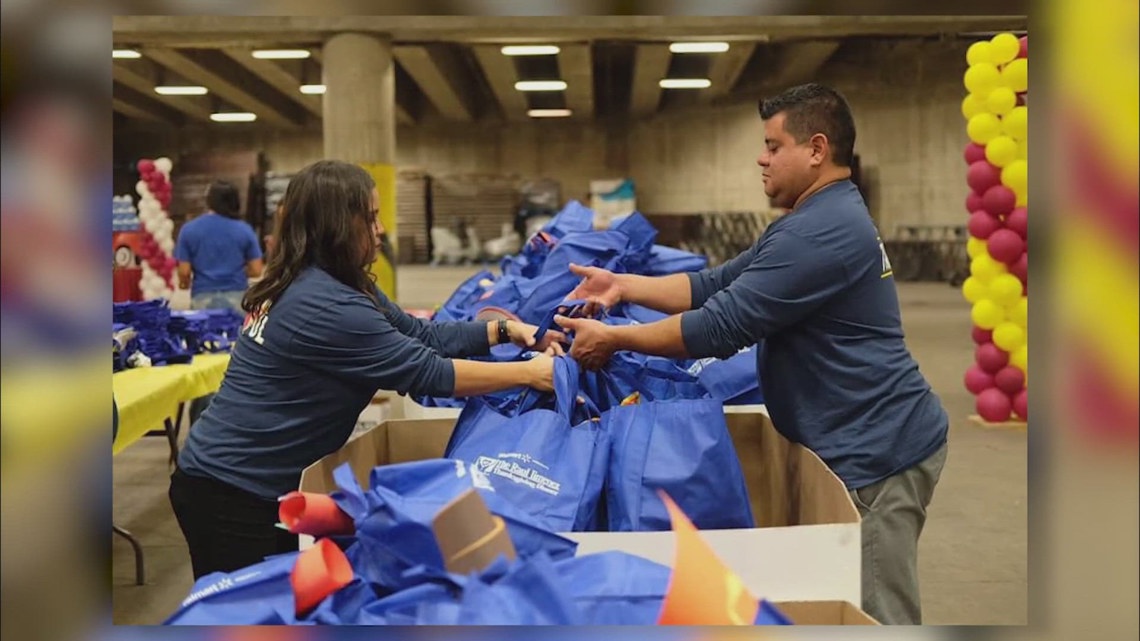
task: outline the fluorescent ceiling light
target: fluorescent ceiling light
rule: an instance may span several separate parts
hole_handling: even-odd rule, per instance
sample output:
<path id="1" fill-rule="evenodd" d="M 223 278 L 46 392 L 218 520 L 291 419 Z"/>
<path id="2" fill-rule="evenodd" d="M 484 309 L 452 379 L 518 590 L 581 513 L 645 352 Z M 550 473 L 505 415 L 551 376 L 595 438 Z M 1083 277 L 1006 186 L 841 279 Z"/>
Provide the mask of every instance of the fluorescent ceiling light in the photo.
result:
<path id="1" fill-rule="evenodd" d="M 512 56 L 545 55 L 554 55 L 560 53 L 560 47 L 553 45 L 516 45 L 512 46 L 504 46 L 500 49 L 503 55 Z"/>
<path id="2" fill-rule="evenodd" d="M 711 86 L 711 80 L 700 78 L 678 79 L 673 79 L 665 78 L 658 83 L 660 87 L 666 89 L 703 89 Z"/>
<path id="3" fill-rule="evenodd" d="M 523 91 L 559 91 L 567 89 L 567 83 L 560 80 L 544 80 L 542 81 L 520 81 L 515 83 L 516 90 Z"/>
<path id="4" fill-rule="evenodd" d="M 304 49 L 281 49 L 279 50 L 256 50 L 252 52 L 252 57 L 260 59 L 308 59 L 311 55 L 311 51 Z"/>
<path id="5" fill-rule="evenodd" d="M 326 91 L 326 86 L 322 84 L 307 84 L 305 85 L 301 85 L 299 89 L 301 93 L 306 94 L 315 95 L 324 94 Z"/>
<path id="6" fill-rule="evenodd" d="M 161 95 L 174 96 L 182 96 L 205 95 L 209 92 L 205 86 L 186 85 L 188 86 L 155 86 L 155 92 Z"/>
<path id="7" fill-rule="evenodd" d="M 254 113 L 246 112 L 219 112 L 210 114 L 210 119 L 215 122 L 251 122 L 255 121 L 257 117 Z"/>
<path id="8" fill-rule="evenodd" d="M 670 44 L 670 51 L 673 53 L 722 53 L 728 51 L 730 45 L 726 42 L 678 42 Z"/>
<path id="9" fill-rule="evenodd" d="M 527 113 L 528 116 L 535 118 L 566 117 L 570 116 L 573 113 L 568 109 L 530 109 Z"/>
<path id="10" fill-rule="evenodd" d="M 129 49 L 114 49 L 112 55 L 113 59 L 136 59 L 141 58 L 141 54 L 137 51 Z"/>

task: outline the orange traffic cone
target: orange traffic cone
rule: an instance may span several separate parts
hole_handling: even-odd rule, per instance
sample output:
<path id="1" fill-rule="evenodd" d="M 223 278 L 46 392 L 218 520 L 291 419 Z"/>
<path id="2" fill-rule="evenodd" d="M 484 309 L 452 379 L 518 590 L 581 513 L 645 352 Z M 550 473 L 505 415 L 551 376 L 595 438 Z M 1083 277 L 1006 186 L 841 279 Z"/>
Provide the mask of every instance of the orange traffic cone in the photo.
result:
<path id="1" fill-rule="evenodd" d="M 352 534 L 355 530 L 355 524 L 351 517 L 344 513 L 330 496 L 322 494 L 294 491 L 282 497 L 279 504 L 279 519 L 290 533 L 311 535 L 317 537 L 345 534 Z"/>
<path id="2" fill-rule="evenodd" d="M 720 560 L 698 533 L 697 529 L 671 498 L 663 492 L 659 493 L 669 512 L 675 537 L 675 558 L 673 571 L 658 621 L 659 625 L 753 625 L 759 608 L 759 601 L 747 589 L 739 577 Z"/>

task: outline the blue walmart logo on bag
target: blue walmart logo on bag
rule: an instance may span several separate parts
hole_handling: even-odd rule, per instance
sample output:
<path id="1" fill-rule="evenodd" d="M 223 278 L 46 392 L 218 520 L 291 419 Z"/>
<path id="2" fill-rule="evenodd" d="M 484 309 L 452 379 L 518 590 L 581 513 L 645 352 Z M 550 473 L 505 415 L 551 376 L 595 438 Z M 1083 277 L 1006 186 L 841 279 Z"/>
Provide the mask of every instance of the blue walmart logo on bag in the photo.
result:
<path id="1" fill-rule="evenodd" d="M 549 471 L 549 467 L 525 453 L 500 453 L 497 457 L 481 456 L 476 460 L 473 472 L 477 470 L 490 476 L 497 476 L 556 497 L 560 494 L 561 484 L 546 476 L 533 467 L 526 467 L 533 465 Z"/>

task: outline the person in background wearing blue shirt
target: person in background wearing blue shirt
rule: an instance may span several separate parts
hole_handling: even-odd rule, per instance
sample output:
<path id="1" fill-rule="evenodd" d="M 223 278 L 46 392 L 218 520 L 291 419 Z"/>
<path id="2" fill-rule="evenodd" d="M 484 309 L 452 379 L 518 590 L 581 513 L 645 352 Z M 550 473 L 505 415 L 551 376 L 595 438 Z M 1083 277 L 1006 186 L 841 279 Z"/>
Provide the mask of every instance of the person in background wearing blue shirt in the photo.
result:
<path id="1" fill-rule="evenodd" d="M 651 325 L 609 326 L 590 319 L 556 318 L 560 326 L 575 333 L 571 354 L 589 369 L 603 366 L 615 350 L 629 350 L 669 357 L 730 357 L 740 349 L 762 341 L 758 364 L 768 410 L 776 428 L 786 437 L 815 451 L 843 480 L 862 517 L 862 607 L 883 624 L 921 624 L 916 546 L 947 454 L 948 416 L 905 345 L 896 290 L 889 261 L 862 197 L 850 178 L 855 138 L 854 119 L 843 96 L 825 86 L 809 84 L 790 89 L 760 104 L 766 144 L 758 159 L 766 192 L 775 207 L 789 211 L 770 225 L 754 246 L 721 266 L 696 273 L 651 278 L 572 266 L 585 279 L 568 298 L 591 300 L 594 308 L 628 301 L 675 315 Z"/>
<path id="2" fill-rule="evenodd" d="M 275 527 L 278 517 L 277 498 L 297 488 L 303 469 L 343 446 L 353 432 L 358 416 L 380 388 L 413 395 L 465 397 L 525 386 L 548 392 L 553 388 L 553 358 L 565 336 L 555 331 L 536 344 L 534 326 L 508 321 L 433 324 L 407 315 L 376 287 L 368 268 L 376 259 L 382 228 L 378 221 L 378 195 L 372 178 L 361 167 L 337 161 L 320 161 L 303 169 L 289 183 L 275 228 L 276 248 L 270 256 L 265 277 L 250 288 L 242 303 L 248 313 L 219 392 L 189 433 L 170 483 L 169 498 L 189 548 L 195 579 L 215 571 L 233 571 L 261 561 L 266 556 L 297 550 L 297 537 Z M 540 353 L 522 362 L 481 362 L 462 357 L 488 354 L 491 346 L 507 341 Z"/>
<path id="3" fill-rule="evenodd" d="M 241 301 L 248 285 L 248 279 L 261 277 L 263 269 L 262 252 L 254 231 L 250 225 L 240 219 L 240 197 L 237 188 L 229 182 L 215 181 L 208 188 L 206 200 L 209 211 L 185 224 L 180 230 L 175 250 L 175 257 L 178 262 L 178 279 L 180 289 L 191 289 L 191 309 L 231 309 L 241 313 Z M 191 400 L 189 417 L 192 425 L 212 400 L 212 394 Z"/>

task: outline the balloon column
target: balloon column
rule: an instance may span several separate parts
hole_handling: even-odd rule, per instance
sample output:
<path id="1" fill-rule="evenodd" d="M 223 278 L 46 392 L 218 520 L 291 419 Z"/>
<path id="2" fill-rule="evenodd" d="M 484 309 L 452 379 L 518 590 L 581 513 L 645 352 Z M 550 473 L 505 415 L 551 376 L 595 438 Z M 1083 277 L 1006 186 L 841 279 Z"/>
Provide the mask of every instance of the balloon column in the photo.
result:
<path id="1" fill-rule="evenodd" d="M 964 83 L 968 93 L 961 105 L 970 142 L 965 149 L 969 190 L 966 201 L 969 236 L 970 275 L 963 284 L 963 295 L 971 303 L 976 363 L 965 373 L 965 387 L 976 396 L 976 411 L 984 421 L 1027 420 L 1027 311 L 1028 301 L 1027 242 L 1028 175 L 1027 166 L 1027 70 L 1028 40 L 1003 32 L 986 41 L 975 42 L 968 50 Z"/>
<path id="2" fill-rule="evenodd" d="M 140 249 L 143 274 L 139 283 L 144 299 L 169 298 L 173 292 L 176 262 L 173 256 L 174 245 L 173 232 L 174 225 L 167 212 L 171 201 L 172 187 L 170 180 L 172 161 L 166 157 L 155 160 L 143 159 L 136 164 L 141 178 L 135 187 L 140 197 L 138 208 L 143 237 Z"/>

